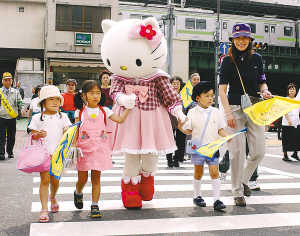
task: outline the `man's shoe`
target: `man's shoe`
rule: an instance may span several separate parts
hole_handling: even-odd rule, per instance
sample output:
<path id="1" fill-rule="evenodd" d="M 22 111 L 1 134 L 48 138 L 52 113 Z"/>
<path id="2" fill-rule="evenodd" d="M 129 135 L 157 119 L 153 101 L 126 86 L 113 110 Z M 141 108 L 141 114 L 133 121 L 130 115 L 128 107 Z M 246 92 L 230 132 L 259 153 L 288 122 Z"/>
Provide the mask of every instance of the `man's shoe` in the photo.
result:
<path id="1" fill-rule="evenodd" d="M 293 160 L 289 159 L 287 155 L 285 154 L 282 160 L 285 161 L 289 162 Z"/>
<path id="2" fill-rule="evenodd" d="M 248 186 L 250 189 L 251 190 L 259 191 L 260 189 L 260 187 L 256 181 L 249 181 L 248 184 Z"/>
<path id="3" fill-rule="evenodd" d="M 238 206 L 245 207 L 246 206 L 246 202 L 244 198 L 245 197 L 234 197 L 234 201 L 237 207 Z"/>
<path id="4" fill-rule="evenodd" d="M 0 160 L 5 160 L 5 155 L 0 155 Z"/>
<path id="5" fill-rule="evenodd" d="M 14 158 L 14 155 L 8 155 L 8 158 Z"/>
<path id="6" fill-rule="evenodd" d="M 299 161 L 300 160 L 297 154 L 297 152 L 295 152 L 290 156 L 293 158 Z"/>
<path id="7" fill-rule="evenodd" d="M 248 197 L 252 196 L 251 195 L 251 191 L 248 186 L 249 185 L 247 185 L 243 183 L 242 184 L 244 188 L 244 195 Z"/>
<path id="8" fill-rule="evenodd" d="M 179 162 L 178 161 L 174 161 L 173 164 L 174 167 L 179 167 Z"/>
<path id="9" fill-rule="evenodd" d="M 218 200 L 216 200 L 214 204 L 214 210 L 221 210 L 226 208 L 226 207 L 223 203 L 222 201 Z"/>
<path id="10" fill-rule="evenodd" d="M 173 162 L 172 161 L 168 161 L 168 167 L 173 167 Z"/>
<path id="11" fill-rule="evenodd" d="M 91 205 L 91 217 L 94 218 L 98 218 L 102 217 L 100 212 L 99 209 L 98 205 Z"/>
<path id="12" fill-rule="evenodd" d="M 199 197 L 193 199 L 193 203 L 198 206 L 205 207 L 206 205 L 205 201 L 203 200 L 201 196 L 197 196 Z"/>
<path id="13" fill-rule="evenodd" d="M 74 204 L 77 209 L 82 209 L 83 207 L 83 194 L 81 195 L 77 195 L 76 193 L 76 189 L 74 192 Z"/>

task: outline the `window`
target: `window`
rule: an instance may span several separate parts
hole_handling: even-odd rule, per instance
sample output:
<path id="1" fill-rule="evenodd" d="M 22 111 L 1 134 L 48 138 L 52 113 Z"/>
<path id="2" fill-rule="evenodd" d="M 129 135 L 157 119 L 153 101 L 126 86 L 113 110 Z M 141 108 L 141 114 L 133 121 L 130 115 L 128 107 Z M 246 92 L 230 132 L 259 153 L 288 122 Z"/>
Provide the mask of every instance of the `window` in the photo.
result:
<path id="1" fill-rule="evenodd" d="M 70 5 L 56 4 L 56 30 L 63 31 L 72 31 L 91 32 L 95 32 L 102 33 L 103 31 L 101 25 L 102 20 L 107 19 L 111 19 L 111 7 L 100 7 L 88 6 Z"/>
<path id="2" fill-rule="evenodd" d="M 206 29 L 206 20 L 204 19 L 197 19 L 196 22 L 196 29 Z"/>
<path id="3" fill-rule="evenodd" d="M 143 20 L 149 17 L 154 17 L 152 15 L 148 15 L 136 14 L 130 14 L 130 19 L 142 19 Z"/>
<path id="4" fill-rule="evenodd" d="M 269 31 L 269 26 L 267 25 L 265 25 L 265 33 L 268 33 Z"/>
<path id="5" fill-rule="evenodd" d="M 284 29 L 284 36 L 291 36 L 289 37 L 293 36 L 293 27 L 289 27 L 285 26 Z"/>
<path id="6" fill-rule="evenodd" d="M 271 33 L 275 33 L 275 26 L 271 26 Z"/>
<path id="7" fill-rule="evenodd" d="M 188 29 L 195 29 L 195 19 L 193 18 L 186 18 L 185 21 L 185 28 Z"/>
<path id="8" fill-rule="evenodd" d="M 254 33 L 255 35 L 256 31 L 256 24 L 252 23 L 246 23 L 250 26 L 251 30 L 251 33 Z"/>

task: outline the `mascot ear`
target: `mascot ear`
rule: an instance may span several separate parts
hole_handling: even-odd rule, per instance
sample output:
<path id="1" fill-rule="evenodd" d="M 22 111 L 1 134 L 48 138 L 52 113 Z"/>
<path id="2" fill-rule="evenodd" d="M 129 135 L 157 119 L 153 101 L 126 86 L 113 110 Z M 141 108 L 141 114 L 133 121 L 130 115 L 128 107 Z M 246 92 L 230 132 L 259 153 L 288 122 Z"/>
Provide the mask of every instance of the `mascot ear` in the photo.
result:
<path id="1" fill-rule="evenodd" d="M 116 22 L 112 20 L 103 20 L 101 26 L 102 24 L 102 27 L 104 34 L 107 33 L 107 32 Z"/>
<path id="2" fill-rule="evenodd" d="M 144 21 L 145 26 L 146 25 L 150 25 L 148 24 L 152 25 L 153 28 L 159 30 L 159 25 L 157 20 L 153 17 L 148 17 L 150 18 L 146 18 Z"/>

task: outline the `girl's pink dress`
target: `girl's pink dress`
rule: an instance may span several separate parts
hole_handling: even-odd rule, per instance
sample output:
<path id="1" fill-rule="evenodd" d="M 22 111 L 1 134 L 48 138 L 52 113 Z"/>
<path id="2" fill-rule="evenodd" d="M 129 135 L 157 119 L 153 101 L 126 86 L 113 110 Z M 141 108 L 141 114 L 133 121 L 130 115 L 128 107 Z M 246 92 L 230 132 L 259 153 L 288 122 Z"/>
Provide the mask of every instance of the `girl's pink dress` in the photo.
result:
<path id="1" fill-rule="evenodd" d="M 102 112 L 100 109 L 99 114 L 96 118 L 91 118 L 88 113 L 85 107 L 84 109 L 84 120 L 79 129 L 79 135 L 77 141 L 77 146 L 81 148 L 83 156 L 78 159 L 77 166 L 77 171 L 83 171 L 94 170 L 101 171 L 113 168 L 107 133 L 107 128 L 103 119 Z"/>

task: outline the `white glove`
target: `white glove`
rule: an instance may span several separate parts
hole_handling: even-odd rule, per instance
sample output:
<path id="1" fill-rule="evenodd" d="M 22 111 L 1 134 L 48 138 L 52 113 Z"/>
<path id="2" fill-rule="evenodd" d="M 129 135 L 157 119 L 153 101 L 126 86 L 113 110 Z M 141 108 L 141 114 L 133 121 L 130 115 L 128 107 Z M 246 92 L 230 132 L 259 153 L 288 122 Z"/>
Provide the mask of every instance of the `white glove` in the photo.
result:
<path id="1" fill-rule="evenodd" d="M 117 103 L 121 106 L 123 106 L 127 109 L 133 109 L 135 105 L 136 95 L 134 94 L 127 95 L 123 94 L 119 94 L 121 95 L 118 95 L 116 99 Z"/>
<path id="2" fill-rule="evenodd" d="M 184 123 L 187 116 L 185 115 L 184 114 L 182 110 L 183 109 L 177 109 L 174 113 L 173 115 L 178 119 L 180 119 L 181 123 Z"/>
<path id="3" fill-rule="evenodd" d="M 191 120 L 189 120 L 185 122 L 182 126 L 182 130 L 192 129 L 190 128 L 191 126 Z"/>

